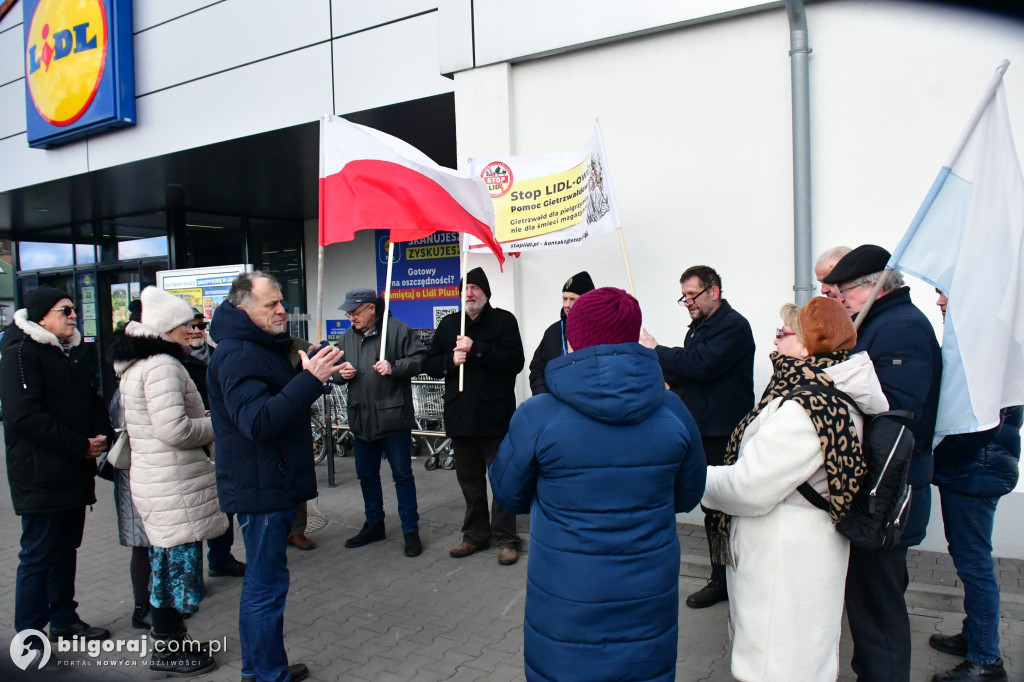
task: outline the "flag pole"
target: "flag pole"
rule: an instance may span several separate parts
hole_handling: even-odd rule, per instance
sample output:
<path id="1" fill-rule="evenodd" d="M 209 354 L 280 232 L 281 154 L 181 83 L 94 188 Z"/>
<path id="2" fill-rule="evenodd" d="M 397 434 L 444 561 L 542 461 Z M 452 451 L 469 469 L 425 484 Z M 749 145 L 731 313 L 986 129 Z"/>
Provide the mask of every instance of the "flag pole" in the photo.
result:
<path id="1" fill-rule="evenodd" d="M 460 233 L 460 281 L 462 285 L 460 293 L 460 330 L 459 335 L 464 337 L 466 325 L 466 293 L 468 288 L 466 281 L 466 264 L 465 233 Z M 459 392 L 464 391 L 464 374 L 465 362 L 459 368 Z"/>
<path id="2" fill-rule="evenodd" d="M 636 293 L 629 260 L 625 243 L 623 231 L 621 226 L 617 229 L 626 271 L 630 292 L 630 293 L 636 299 Z"/>
<path id="3" fill-rule="evenodd" d="M 316 315 L 315 320 L 316 328 L 315 343 L 320 344 L 322 337 L 322 326 L 321 322 L 322 314 L 322 299 L 324 271 L 324 245 L 318 246 L 318 262 L 317 285 L 316 308 Z"/>
<path id="4" fill-rule="evenodd" d="M 393 267 L 393 261 L 394 243 L 389 239 L 388 257 L 386 275 L 386 283 L 384 297 L 384 306 L 379 360 L 383 361 L 385 356 L 388 321 L 389 316 L 391 287 Z"/>
<path id="5" fill-rule="evenodd" d="M 1010 64 L 1009 60 L 1003 60 L 997 68 L 992 80 L 987 87 L 983 96 L 964 131 L 958 141 L 945 165 L 950 168 L 955 164 L 967 143 L 969 138 L 979 122 Z"/>
<path id="6" fill-rule="evenodd" d="M 944 165 L 943 170 L 931 189 L 925 202 L 915 217 L 908 235 L 904 237 L 889 263 L 895 263 L 902 254 L 912 235 L 917 228 L 948 175 L 951 168 L 956 164 L 966 145 L 989 105 L 1010 63 L 1008 60 L 1003 60 L 997 68 L 978 105 Z M 888 272 L 894 268 L 887 266 L 883 275 L 876 284 L 854 322 L 854 327 L 858 329 L 880 293 Z"/>

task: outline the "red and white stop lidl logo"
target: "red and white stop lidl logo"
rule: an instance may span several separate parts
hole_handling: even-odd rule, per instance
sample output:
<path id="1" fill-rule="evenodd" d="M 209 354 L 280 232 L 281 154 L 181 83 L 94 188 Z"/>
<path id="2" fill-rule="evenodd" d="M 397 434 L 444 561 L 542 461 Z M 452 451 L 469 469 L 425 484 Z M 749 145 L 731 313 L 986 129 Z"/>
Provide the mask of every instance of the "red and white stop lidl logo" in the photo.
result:
<path id="1" fill-rule="evenodd" d="M 104 6 L 102 0 L 41 0 L 32 16 L 26 43 L 26 73 L 28 88 L 34 105 L 40 116 L 52 125 L 65 126 L 75 122 L 86 112 L 98 92 L 108 53 L 109 33 Z"/>

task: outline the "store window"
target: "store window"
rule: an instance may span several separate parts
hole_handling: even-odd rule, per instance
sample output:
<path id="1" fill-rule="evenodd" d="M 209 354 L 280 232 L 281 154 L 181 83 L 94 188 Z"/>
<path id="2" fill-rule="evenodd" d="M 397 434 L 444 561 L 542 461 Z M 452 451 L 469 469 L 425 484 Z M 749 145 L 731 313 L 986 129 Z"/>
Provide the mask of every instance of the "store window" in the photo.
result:
<path id="1" fill-rule="evenodd" d="M 272 274 L 281 284 L 283 297 L 291 313 L 309 312 L 305 309 L 305 282 L 302 267 L 302 223 L 253 218 L 249 221 L 249 251 L 250 261 L 254 268 Z"/>
<path id="2" fill-rule="evenodd" d="M 242 217 L 188 212 L 185 221 L 185 263 L 178 266 L 186 268 L 219 266 L 245 263 L 245 232 Z"/>
<path id="3" fill-rule="evenodd" d="M 72 244 L 62 243 L 27 242 L 18 242 L 19 270 L 39 270 L 62 267 L 68 267 L 74 265 L 74 252 Z"/>

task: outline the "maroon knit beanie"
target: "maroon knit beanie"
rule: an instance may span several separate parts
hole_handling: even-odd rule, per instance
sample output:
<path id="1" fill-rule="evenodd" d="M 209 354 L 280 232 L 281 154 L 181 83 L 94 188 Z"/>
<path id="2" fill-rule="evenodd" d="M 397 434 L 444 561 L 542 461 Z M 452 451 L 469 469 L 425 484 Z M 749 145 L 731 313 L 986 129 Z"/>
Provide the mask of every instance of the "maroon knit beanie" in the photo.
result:
<path id="1" fill-rule="evenodd" d="M 573 350 L 578 351 L 591 346 L 606 344 L 614 344 L 638 341 L 641 327 L 642 316 L 640 306 L 636 299 L 625 291 L 614 287 L 601 287 L 585 293 L 577 300 L 569 311 L 566 329 L 567 339 Z"/>

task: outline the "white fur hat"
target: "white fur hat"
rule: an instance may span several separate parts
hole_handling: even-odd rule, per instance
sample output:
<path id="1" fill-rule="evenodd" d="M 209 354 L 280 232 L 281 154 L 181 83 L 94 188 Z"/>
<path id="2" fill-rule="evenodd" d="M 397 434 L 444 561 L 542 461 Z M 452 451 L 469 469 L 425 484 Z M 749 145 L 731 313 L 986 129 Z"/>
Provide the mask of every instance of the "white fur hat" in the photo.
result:
<path id="1" fill-rule="evenodd" d="M 152 327 L 161 332 L 166 333 L 183 324 L 192 322 L 194 315 L 192 307 L 181 298 L 153 286 L 149 286 L 143 290 L 140 297 L 142 304 L 142 324 Z"/>

